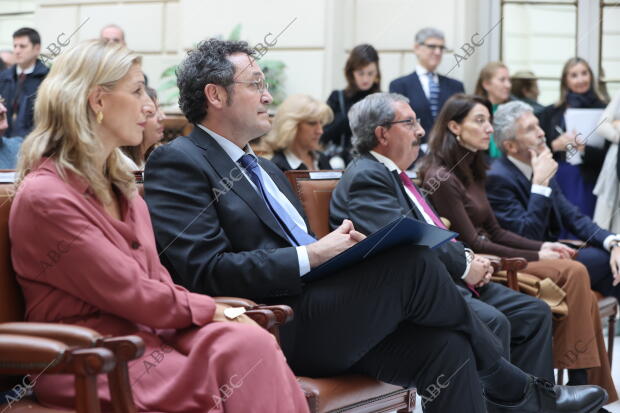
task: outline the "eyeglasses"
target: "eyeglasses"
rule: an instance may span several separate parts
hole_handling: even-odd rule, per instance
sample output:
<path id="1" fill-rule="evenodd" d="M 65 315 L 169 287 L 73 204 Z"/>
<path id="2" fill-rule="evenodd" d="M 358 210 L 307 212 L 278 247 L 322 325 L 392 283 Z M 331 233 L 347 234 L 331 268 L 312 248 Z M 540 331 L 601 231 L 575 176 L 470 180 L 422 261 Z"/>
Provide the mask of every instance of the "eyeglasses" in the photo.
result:
<path id="1" fill-rule="evenodd" d="M 443 52 L 447 49 L 445 46 L 441 45 L 428 44 L 422 43 L 423 46 L 425 46 L 433 51 L 438 50 L 441 52 Z"/>
<path id="2" fill-rule="evenodd" d="M 252 84 L 256 86 L 258 93 L 262 94 L 269 89 L 269 83 L 263 78 L 259 78 L 259 79 L 252 81 L 235 81 L 232 83 L 248 84 Z"/>
<path id="3" fill-rule="evenodd" d="M 408 118 L 410 119 L 406 119 L 397 121 L 386 122 L 381 126 L 387 127 L 393 124 L 397 124 L 401 123 L 405 125 L 408 129 L 412 131 L 421 126 L 420 125 L 421 118 L 415 119 Z"/>

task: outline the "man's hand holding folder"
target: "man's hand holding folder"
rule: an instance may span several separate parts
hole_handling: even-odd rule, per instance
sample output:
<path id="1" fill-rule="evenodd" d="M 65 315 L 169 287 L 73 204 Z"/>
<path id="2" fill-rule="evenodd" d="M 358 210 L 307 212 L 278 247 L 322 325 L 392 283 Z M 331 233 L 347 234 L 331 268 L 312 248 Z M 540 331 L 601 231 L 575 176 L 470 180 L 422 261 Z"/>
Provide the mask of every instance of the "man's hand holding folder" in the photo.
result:
<path id="1" fill-rule="evenodd" d="M 362 261 L 366 258 L 399 245 L 409 244 L 413 247 L 418 246 L 430 248 L 434 248 L 458 236 L 458 234 L 426 223 L 403 216 L 393 221 L 367 237 L 354 230 L 352 222 L 346 219 L 340 227 L 317 242 L 309 245 L 318 248 L 319 258 L 331 257 L 317 266 L 311 265 L 312 270 L 303 276 L 303 281 L 310 282 L 334 274 L 338 271 L 351 265 Z M 328 242 L 322 243 L 329 237 L 335 238 Z"/>
<path id="2" fill-rule="evenodd" d="M 361 241 L 365 239 L 365 235 L 355 230 L 352 221 L 345 219 L 339 227 L 322 238 L 318 241 L 306 246 L 311 269 L 315 268 Z"/>

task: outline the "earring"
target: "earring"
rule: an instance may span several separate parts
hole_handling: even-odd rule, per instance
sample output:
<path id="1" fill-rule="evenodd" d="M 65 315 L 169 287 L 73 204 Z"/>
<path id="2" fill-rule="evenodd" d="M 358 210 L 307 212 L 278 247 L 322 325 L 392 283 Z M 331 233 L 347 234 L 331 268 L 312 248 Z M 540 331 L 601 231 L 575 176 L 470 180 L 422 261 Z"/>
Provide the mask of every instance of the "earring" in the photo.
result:
<path id="1" fill-rule="evenodd" d="M 103 116 L 103 112 L 99 111 L 101 112 L 97 112 L 96 119 L 97 123 L 100 124 L 102 123 L 104 115 Z"/>

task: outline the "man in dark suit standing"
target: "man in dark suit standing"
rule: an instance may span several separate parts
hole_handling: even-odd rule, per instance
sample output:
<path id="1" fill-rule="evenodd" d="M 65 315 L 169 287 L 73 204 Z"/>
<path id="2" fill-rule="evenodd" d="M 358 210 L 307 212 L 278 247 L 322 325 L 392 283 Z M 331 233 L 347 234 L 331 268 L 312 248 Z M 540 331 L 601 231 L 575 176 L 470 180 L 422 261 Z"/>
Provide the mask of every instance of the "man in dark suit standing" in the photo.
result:
<path id="1" fill-rule="evenodd" d="M 178 67 L 178 82 L 181 108 L 189 121 L 197 125 L 191 133 L 155 150 L 148 160 L 145 173 L 145 192 L 161 257 L 175 281 L 196 292 L 247 297 L 267 303 L 283 303 L 293 306 L 296 319 L 281 330 L 282 346 L 288 361 L 297 374 L 323 376 L 355 371 L 401 386 L 437 387 L 438 377 L 444 387 L 449 376 L 449 389 L 437 392 L 427 406 L 426 412 L 485 411 L 485 402 L 496 411 L 538 412 L 544 403 L 550 412 L 598 408 L 606 399 L 605 391 L 595 386 L 559 387 L 527 375 L 501 357 L 501 345 L 465 303 L 441 261 L 425 247 L 402 246 L 372 257 L 321 280 L 304 283 L 304 274 L 365 238 L 347 221 L 317 242 L 308 231 L 301 206 L 282 172 L 272 162 L 256 157 L 247 143 L 271 129 L 267 109 L 271 99 L 263 74 L 246 42 L 235 42 L 213 39 L 200 43 Z M 485 396 L 481 394 L 480 382 L 484 384 Z"/>
<path id="2" fill-rule="evenodd" d="M 0 95 L 4 97 L 8 111 L 9 128 L 6 133 L 7 137 L 25 137 L 34 128 L 34 103 L 38 88 L 50 70 L 39 59 L 41 44 L 39 33 L 35 29 L 24 27 L 13 33 L 13 40 L 14 52 L 16 64 L 0 73 Z"/>
<path id="3" fill-rule="evenodd" d="M 332 227 L 336 228 L 343 219 L 350 219 L 357 229 L 365 233 L 371 233 L 403 215 L 436 226 L 445 227 L 419 190 L 403 170 L 418 157 L 419 142 L 424 132 L 406 98 L 398 94 L 377 93 L 354 105 L 349 114 L 349 120 L 354 134 L 353 145 L 359 155 L 347 168 L 332 195 L 330 206 L 330 219 Z M 512 290 L 498 283 L 490 282 L 492 271 L 488 259 L 476 256 L 460 242 L 453 240 L 442 245 L 435 250 L 470 306 L 502 342 L 507 359 L 528 373 L 553 381 L 552 348 L 552 321 L 549 306 L 540 300 Z M 414 140 L 410 146 L 408 138 L 413 136 Z"/>
<path id="4" fill-rule="evenodd" d="M 389 84 L 389 91 L 408 97 L 412 108 L 419 117 L 423 129 L 429 134 L 437 116 L 446 101 L 453 95 L 457 93 L 464 93 L 464 87 L 461 81 L 437 74 L 436 70 L 441 62 L 445 48 L 445 41 L 443 32 L 434 28 L 424 28 L 415 35 L 415 44 L 413 50 L 417 58 L 418 63 L 414 72 L 410 74 L 396 79 Z M 425 150 L 426 138 L 422 139 L 422 150 Z"/>
<path id="5" fill-rule="evenodd" d="M 557 166 L 546 143 L 544 131 L 540 127 L 531 107 L 523 102 L 516 101 L 502 105 L 494 115 L 494 140 L 505 155 L 494 162 L 487 176 L 487 194 L 496 216 L 502 227 L 517 233 L 528 238 L 543 241 L 556 241 L 565 228 L 589 246 L 580 248 L 575 258 L 586 266 L 590 275 L 592 288 L 606 296 L 614 296 L 620 299 L 620 235 L 612 233 L 598 226 L 565 198 L 554 178 Z"/>

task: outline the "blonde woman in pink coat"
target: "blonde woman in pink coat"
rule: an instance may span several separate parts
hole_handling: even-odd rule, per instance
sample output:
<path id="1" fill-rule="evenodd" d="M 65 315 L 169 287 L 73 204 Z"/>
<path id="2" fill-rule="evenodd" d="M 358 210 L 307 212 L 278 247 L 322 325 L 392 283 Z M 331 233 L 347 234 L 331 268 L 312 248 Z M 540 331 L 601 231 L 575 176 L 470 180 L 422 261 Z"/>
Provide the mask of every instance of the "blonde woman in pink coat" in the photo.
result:
<path id="1" fill-rule="evenodd" d="M 50 73 L 39 89 L 35 107 L 35 129 L 24 142 L 18 166 L 18 188 L 9 219 L 13 263 L 26 300 L 28 321 L 66 323 L 89 327 L 105 335 L 137 334 L 145 341 L 147 349 L 144 356 L 130 364 L 129 371 L 135 403 L 139 412 L 248 412 L 283 413 L 308 411 L 305 399 L 274 338 L 244 315 L 230 321 L 222 314 L 225 308 L 208 296 L 192 293 L 173 283 L 166 269 L 160 264 L 147 207 L 137 192 L 133 178 L 121 163 L 118 147 L 140 145 L 147 114 L 154 109 L 146 93 L 140 58 L 121 45 L 108 45 L 89 40 L 58 56 Z M 72 407 L 74 394 L 72 378 L 63 376 L 40 376 L 34 390 L 41 403 L 56 407 Z M 112 410 L 105 376 L 98 381 L 105 412 Z"/>

